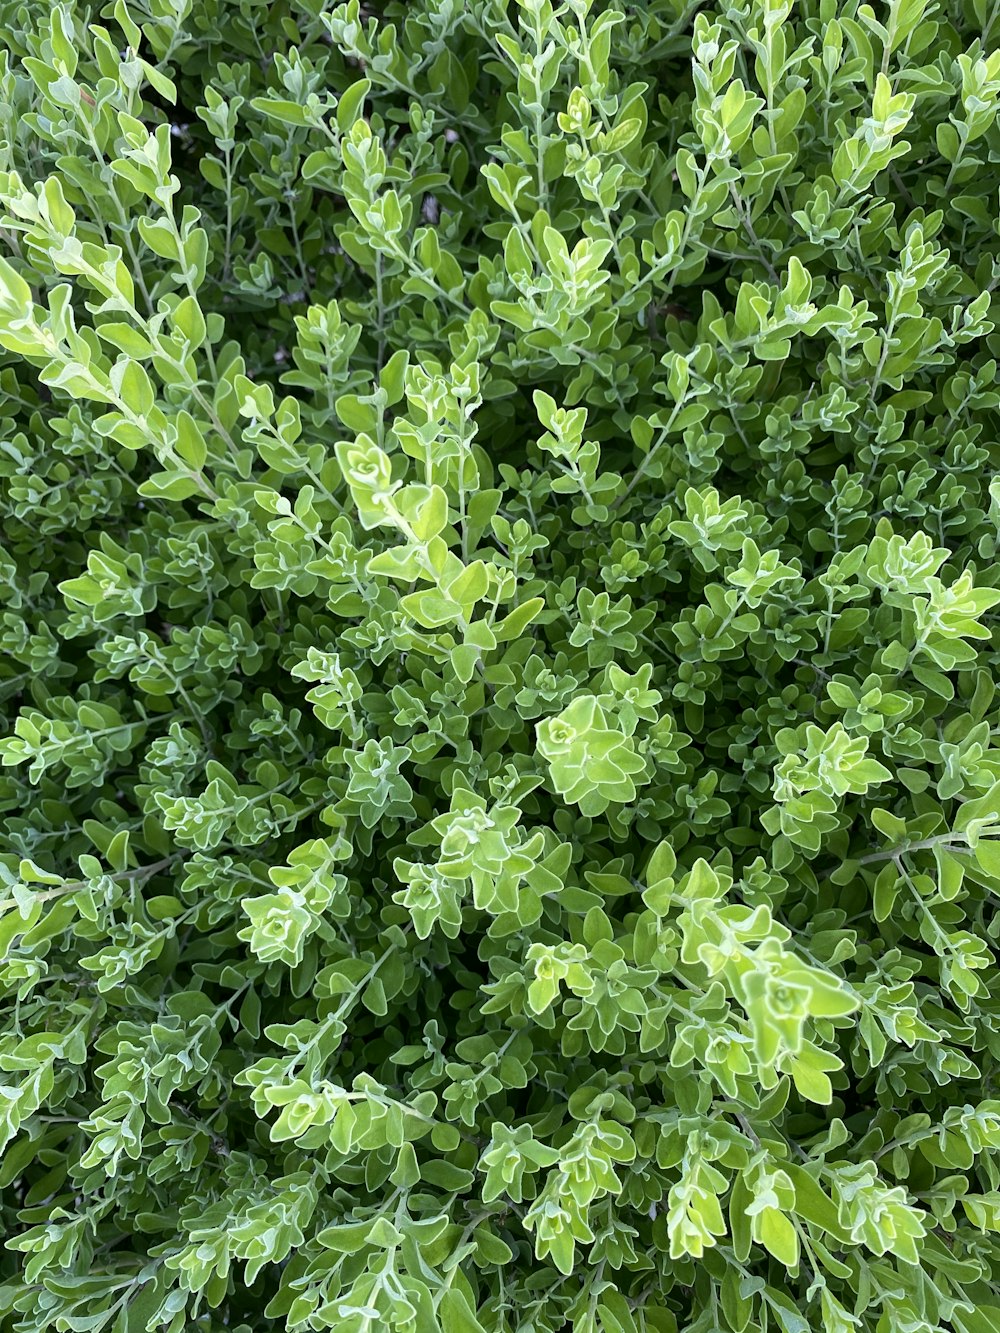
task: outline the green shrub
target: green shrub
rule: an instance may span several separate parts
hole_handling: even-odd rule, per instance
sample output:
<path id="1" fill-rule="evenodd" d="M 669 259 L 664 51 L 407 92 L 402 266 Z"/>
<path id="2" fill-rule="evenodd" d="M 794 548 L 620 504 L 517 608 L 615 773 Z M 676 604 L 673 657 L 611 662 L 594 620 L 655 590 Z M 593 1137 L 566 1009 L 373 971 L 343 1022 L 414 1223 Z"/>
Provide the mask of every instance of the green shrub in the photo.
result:
<path id="1" fill-rule="evenodd" d="M 982 0 L 743 0 L 709 11 L 693 0 L 416 0 L 360 7 L 357 0 L 114 0 L 5 3 L 0 31 L 0 645 L 0 878 L 1 1333 L 295 1333 L 998 1333 L 1000 1323 L 1000 413 L 992 294 L 1000 284 L 1000 5 Z"/>

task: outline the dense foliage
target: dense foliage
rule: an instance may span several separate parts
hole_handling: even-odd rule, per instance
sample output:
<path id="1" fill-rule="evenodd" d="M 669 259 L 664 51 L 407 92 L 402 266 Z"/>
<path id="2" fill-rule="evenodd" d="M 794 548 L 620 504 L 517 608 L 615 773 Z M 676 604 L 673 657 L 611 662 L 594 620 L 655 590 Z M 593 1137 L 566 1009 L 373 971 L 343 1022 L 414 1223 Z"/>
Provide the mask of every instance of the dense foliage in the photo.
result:
<path id="1" fill-rule="evenodd" d="M 6 1333 L 323 1330 L 351 1333 L 995 1333 L 1000 1329 L 1000 421 L 994 291 L 1000 284 L 1000 4 L 995 0 L 742 0 L 710 10 L 694 0 L 411 0 L 388 4 L 242 0 L 3 1 L 0 7 L 0 638 L 1 755 L 0 1328 Z"/>

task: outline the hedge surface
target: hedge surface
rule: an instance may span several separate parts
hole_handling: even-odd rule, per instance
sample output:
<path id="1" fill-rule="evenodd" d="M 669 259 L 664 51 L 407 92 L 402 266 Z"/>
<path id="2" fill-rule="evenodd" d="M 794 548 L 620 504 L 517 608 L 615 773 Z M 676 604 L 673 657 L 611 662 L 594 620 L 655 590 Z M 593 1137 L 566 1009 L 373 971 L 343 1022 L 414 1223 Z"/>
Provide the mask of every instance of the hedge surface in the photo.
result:
<path id="1" fill-rule="evenodd" d="M 1000 5 L 994 0 L 745 0 L 712 10 L 692 0 L 428 0 L 372 5 L 246 0 L 3 1 L 0 15 L 0 645 L 0 998 L 0 1328 L 5 1333 L 296 1333 L 996 1333 L 1000 1328 L 1000 698 L 1000 459 L 994 294 L 1000 283 Z"/>

